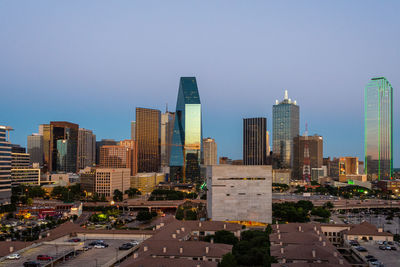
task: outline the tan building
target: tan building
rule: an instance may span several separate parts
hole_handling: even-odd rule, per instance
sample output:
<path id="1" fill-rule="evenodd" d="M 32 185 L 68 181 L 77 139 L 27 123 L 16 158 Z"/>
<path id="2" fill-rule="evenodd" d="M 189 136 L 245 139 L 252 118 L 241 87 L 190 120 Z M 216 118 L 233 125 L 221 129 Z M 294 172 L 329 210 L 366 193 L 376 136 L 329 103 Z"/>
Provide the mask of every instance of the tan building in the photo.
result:
<path id="1" fill-rule="evenodd" d="M 11 153 L 11 183 L 13 186 L 21 184 L 29 184 L 40 185 L 40 179 L 41 171 L 37 163 L 33 164 L 35 166 L 30 166 L 30 154 L 26 153 Z"/>
<path id="2" fill-rule="evenodd" d="M 124 193 L 128 189 L 130 188 L 130 169 L 126 168 L 96 168 L 95 173 L 94 188 L 94 192 L 100 195 L 104 195 L 106 197 L 112 197 L 116 189 L 117 189 Z"/>
<path id="3" fill-rule="evenodd" d="M 132 176 L 136 175 L 137 171 L 137 145 L 136 141 L 132 140 L 123 140 L 119 142 L 119 145 L 129 149 L 129 151 L 127 151 L 128 155 L 127 164 L 127 168 L 130 168 L 131 170 L 131 176 Z"/>
<path id="4" fill-rule="evenodd" d="M 366 182 L 367 180 L 367 176 L 362 174 L 359 174 L 359 162 L 358 157 L 342 157 L 340 158 L 339 159 L 339 182 L 348 182 L 348 180 L 355 181 Z"/>
<path id="5" fill-rule="evenodd" d="M 210 138 L 204 138 L 203 141 L 203 149 L 204 161 L 204 165 L 217 165 L 218 160 L 217 155 L 217 145 L 214 139 Z"/>
<path id="6" fill-rule="evenodd" d="M 304 156 L 305 154 L 305 145 L 308 144 L 310 164 L 310 169 L 317 168 L 321 168 L 323 165 L 323 140 L 322 136 L 315 135 L 313 136 L 298 136 L 294 138 L 294 143 L 293 148 L 294 154 L 293 167 L 292 171 L 293 179 L 297 180 L 298 179 L 303 179 Z"/>
<path id="7" fill-rule="evenodd" d="M 163 173 L 137 173 L 136 175 L 131 177 L 130 182 L 132 188 L 136 188 L 141 191 L 142 194 L 151 193 L 156 187 L 159 183 L 164 182 L 165 182 L 165 174 Z"/>
<path id="8" fill-rule="evenodd" d="M 129 168 L 131 175 L 135 175 L 137 172 L 137 156 L 136 141 L 130 140 L 122 140 L 119 145 L 108 145 L 100 147 L 100 168 Z"/>
<path id="9" fill-rule="evenodd" d="M 83 128 L 79 128 L 78 135 L 78 167 L 79 169 L 83 169 L 86 167 L 90 167 L 94 166 L 96 157 L 96 135 L 94 135 L 92 131 Z"/>

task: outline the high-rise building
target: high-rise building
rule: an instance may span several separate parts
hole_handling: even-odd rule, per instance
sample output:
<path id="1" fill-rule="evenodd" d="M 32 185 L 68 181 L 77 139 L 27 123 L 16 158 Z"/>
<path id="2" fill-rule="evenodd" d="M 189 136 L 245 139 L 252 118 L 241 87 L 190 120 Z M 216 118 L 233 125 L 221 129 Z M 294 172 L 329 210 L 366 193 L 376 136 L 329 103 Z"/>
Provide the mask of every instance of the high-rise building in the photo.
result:
<path id="1" fill-rule="evenodd" d="M 289 168 L 292 166 L 293 158 L 293 138 L 299 135 L 299 107 L 296 102 L 291 100 L 288 96 L 287 90 L 285 90 L 284 98 L 280 103 L 277 99 L 275 105 L 273 105 L 273 151 L 274 155 L 278 157 L 278 168 Z"/>
<path id="2" fill-rule="evenodd" d="M 204 138 L 203 141 L 203 145 L 204 165 L 217 165 L 218 161 L 217 154 L 217 145 L 214 139 L 210 138 Z"/>
<path id="3" fill-rule="evenodd" d="M 11 166 L 11 185 L 26 184 L 40 184 L 40 169 L 38 163 L 34 163 L 32 167 L 30 162 L 31 158 L 29 153 L 11 153 L 12 157 Z"/>
<path id="4" fill-rule="evenodd" d="M 136 123 L 135 121 L 131 121 L 131 140 L 136 140 Z"/>
<path id="5" fill-rule="evenodd" d="M 11 193 L 11 145 L 7 138 L 7 131 L 12 129 L 9 127 L 0 125 L 0 182 L 0 203 L 1 205 L 10 203 Z"/>
<path id="6" fill-rule="evenodd" d="M 135 140 L 123 140 L 119 142 L 119 145 L 124 147 L 128 149 L 127 152 L 128 153 L 127 166 L 126 168 L 129 168 L 131 171 L 131 176 L 132 176 L 136 175 L 137 171 L 137 144 Z"/>
<path id="7" fill-rule="evenodd" d="M 49 124 L 41 124 L 43 125 L 39 125 L 39 135 L 42 135 L 43 137 L 43 168 L 44 166 L 43 170 L 44 172 L 51 171 L 50 168 L 50 160 L 51 158 L 50 153 L 51 155 L 50 148 L 51 147 L 50 145 L 52 137 L 52 126 Z"/>
<path id="8" fill-rule="evenodd" d="M 368 181 L 367 180 L 366 175 L 362 174 L 359 173 L 359 162 L 358 157 L 340 157 L 339 160 L 339 182 L 345 182 L 356 180 L 364 182 Z"/>
<path id="9" fill-rule="evenodd" d="M 200 98 L 196 80 L 196 77 L 181 77 L 180 81 L 176 107 L 175 118 L 172 141 L 170 161 L 170 176 L 172 181 L 178 181 L 182 182 L 191 181 L 196 181 L 200 179 L 200 167 L 202 155 L 202 114 Z"/>
<path id="10" fill-rule="evenodd" d="M 384 180 L 391 179 L 393 175 L 393 88 L 386 78 L 382 77 L 372 78 L 365 88 L 364 98 L 365 120 L 365 145 L 364 149 L 365 157 L 365 172 L 367 175 L 369 180 Z"/>
<path id="11" fill-rule="evenodd" d="M 11 152 L 14 153 L 26 153 L 26 148 L 19 146 L 21 145 L 15 144 L 11 144 Z"/>
<path id="12" fill-rule="evenodd" d="M 49 168 L 51 172 L 72 172 L 74 173 L 78 171 L 78 162 L 77 158 L 78 142 L 78 135 L 79 125 L 73 123 L 62 121 L 50 121 L 51 130 L 50 153 L 50 168 Z"/>
<path id="13" fill-rule="evenodd" d="M 155 109 L 141 108 L 136 108 L 136 139 L 138 151 L 138 172 L 158 172 L 160 168 L 161 162 L 161 149 L 160 151 L 161 135 L 160 127 L 161 119 L 161 112 Z"/>
<path id="14" fill-rule="evenodd" d="M 43 166 L 44 155 L 43 144 L 43 136 L 38 134 L 32 134 L 27 137 L 27 149 L 30 156 L 30 162 L 31 164 L 36 163 L 40 164 L 39 165 L 39 166 Z"/>
<path id="15" fill-rule="evenodd" d="M 266 151 L 267 157 L 269 156 L 271 151 L 270 144 L 270 136 L 269 131 L 266 131 Z"/>
<path id="16" fill-rule="evenodd" d="M 161 167 L 164 168 L 169 166 L 169 162 L 171 150 L 172 137 L 173 131 L 175 114 L 167 111 L 161 115 Z"/>
<path id="17" fill-rule="evenodd" d="M 113 139 L 103 139 L 100 141 L 96 141 L 96 150 L 95 154 L 96 162 L 95 162 L 97 167 L 100 163 L 100 150 L 102 146 L 109 145 L 114 146 L 112 145 L 117 145 L 117 141 L 116 141 Z"/>
<path id="18" fill-rule="evenodd" d="M 257 118 L 249 118 L 243 119 L 243 159 L 244 165 L 266 165 L 266 137 L 267 123 L 267 119 L 263 117 Z"/>
<path id="19" fill-rule="evenodd" d="M 89 167 L 94 166 L 95 162 L 96 146 L 96 137 L 91 130 L 80 128 L 78 134 L 78 168 L 80 169 L 84 169 L 85 167 Z"/>
<path id="20" fill-rule="evenodd" d="M 102 146 L 100 150 L 100 167 L 105 168 L 128 168 L 129 162 L 129 157 L 131 149 L 124 146 L 119 145 L 115 145 L 113 146 Z"/>
<path id="21" fill-rule="evenodd" d="M 323 140 L 322 136 L 315 135 L 313 136 L 298 136 L 293 139 L 293 162 L 292 175 L 293 179 L 299 180 L 303 179 L 305 160 L 305 149 L 308 149 L 308 159 L 306 158 L 307 163 L 310 169 L 308 170 L 311 178 L 311 170 L 314 168 L 322 168 L 323 162 Z"/>

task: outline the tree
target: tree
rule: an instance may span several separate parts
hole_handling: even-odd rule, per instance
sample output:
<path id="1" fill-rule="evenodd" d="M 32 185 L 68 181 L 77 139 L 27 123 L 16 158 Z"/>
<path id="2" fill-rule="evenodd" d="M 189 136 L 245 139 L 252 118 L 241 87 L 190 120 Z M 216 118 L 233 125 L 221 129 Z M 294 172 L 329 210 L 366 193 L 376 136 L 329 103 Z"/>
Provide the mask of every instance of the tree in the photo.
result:
<path id="1" fill-rule="evenodd" d="M 129 198 L 133 198 L 137 195 L 141 195 L 141 192 L 136 188 L 130 188 L 124 192 L 126 193 L 124 194 L 127 194 Z"/>
<path id="2" fill-rule="evenodd" d="M 213 239 L 215 243 L 220 243 L 234 245 L 238 242 L 238 238 L 234 236 L 235 235 L 231 232 L 225 230 L 221 230 L 216 232 L 215 235 L 207 236 L 206 237 L 205 241 L 211 241 L 209 240 Z"/>
<path id="3" fill-rule="evenodd" d="M 334 204 L 332 202 L 328 201 L 329 202 L 324 203 L 323 207 L 326 209 L 330 210 L 334 208 Z"/>
<path id="4" fill-rule="evenodd" d="M 148 221 L 152 219 L 154 214 L 153 214 L 148 211 L 139 211 L 136 217 L 137 220 L 140 221 Z"/>
<path id="5" fill-rule="evenodd" d="M 237 266 L 237 262 L 235 258 L 232 253 L 228 253 L 224 255 L 221 262 L 218 265 L 218 267 L 235 267 Z"/>
<path id="6" fill-rule="evenodd" d="M 29 206 L 30 206 L 34 203 L 33 202 L 32 198 L 27 198 L 26 204 Z"/>
<path id="7" fill-rule="evenodd" d="M 318 208 L 313 208 L 312 212 L 310 213 L 313 215 L 325 218 L 329 218 L 331 214 L 330 211 L 322 207 L 316 207 Z"/>
<path id="8" fill-rule="evenodd" d="M 113 200 L 115 201 L 119 201 L 119 202 L 123 201 L 123 194 L 120 190 L 116 189 L 115 188 L 114 193 Z"/>

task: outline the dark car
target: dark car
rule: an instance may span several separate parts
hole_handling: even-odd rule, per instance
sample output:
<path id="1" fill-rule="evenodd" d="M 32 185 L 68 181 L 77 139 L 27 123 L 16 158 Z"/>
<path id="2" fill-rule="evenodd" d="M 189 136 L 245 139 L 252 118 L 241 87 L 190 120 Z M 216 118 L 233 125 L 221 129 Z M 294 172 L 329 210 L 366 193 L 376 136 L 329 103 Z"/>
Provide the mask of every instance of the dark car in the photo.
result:
<path id="1" fill-rule="evenodd" d="M 28 262 L 24 262 L 23 265 L 25 267 L 40 267 L 40 263 L 33 261 L 26 261 Z"/>
<path id="2" fill-rule="evenodd" d="M 51 256 L 47 255 L 38 255 L 37 258 L 37 260 L 42 261 L 51 261 L 53 258 Z"/>
<path id="3" fill-rule="evenodd" d="M 386 250 L 386 246 L 379 246 L 379 249 L 382 250 Z"/>
<path id="4" fill-rule="evenodd" d="M 375 262 L 378 260 L 375 258 L 370 258 L 366 260 L 369 262 Z"/>
<path id="5" fill-rule="evenodd" d="M 392 249 L 390 250 L 395 250 L 396 252 L 397 248 L 394 246 L 389 247 Z"/>
<path id="6" fill-rule="evenodd" d="M 72 238 L 74 239 L 70 239 L 69 242 L 79 242 L 82 240 L 79 238 Z"/>
<path id="7" fill-rule="evenodd" d="M 118 248 L 120 249 L 118 250 L 128 250 L 132 248 L 134 246 L 132 244 L 128 243 L 124 244 Z"/>
<path id="8" fill-rule="evenodd" d="M 367 255 L 367 256 L 364 257 L 368 259 L 370 259 L 375 257 L 371 255 Z"/>
<path id="9" fill-rule="evenodd" d="M 360 252 L 364 252 L 368 251 L 364 248 L 365 247 L 359 246 L 354 249 L 358 250 Z"/>

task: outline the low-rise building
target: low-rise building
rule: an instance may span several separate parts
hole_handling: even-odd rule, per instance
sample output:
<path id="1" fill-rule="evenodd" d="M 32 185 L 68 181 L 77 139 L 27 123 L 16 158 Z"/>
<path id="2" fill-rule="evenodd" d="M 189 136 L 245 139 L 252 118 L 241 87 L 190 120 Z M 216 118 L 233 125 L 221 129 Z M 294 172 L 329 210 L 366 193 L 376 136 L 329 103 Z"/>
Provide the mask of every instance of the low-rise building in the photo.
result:
<path id="1" fill-rule="evenodd" d="M 291 176 L 291 170 L 289 169 L 273 169 L 272 171 L 273 179 L 273 183 L 287 184 L 288 185 L 290 184 Z"/>
<path id="2" fill-rule="evenodd" d="M 216 165 L 207 167 L 207 203 L 208 201 L 207 209 L 208 215 L 212 220 L 221 221 L 247 221 L 265 223 L 270 223 L 272 220 L 272 166 L 264 165 L 236 165 Z"/>
<path id="3" fill-rule="evenodd" d="M 144 194 L 151 193 L 160 183 L 165 182 L 166 178 L 165 173 L 137 173 L 136 175 L 131 177 L 130 180 L 130 186 L 139 190 Z"/>
<path id="4" fill-rule="evenodd" d="M 377 186 L 385 192 L 390 193 L 395 195 L 400 196 L 400 180 L 380 180 L 379 182 L 378 180 Z"/>

